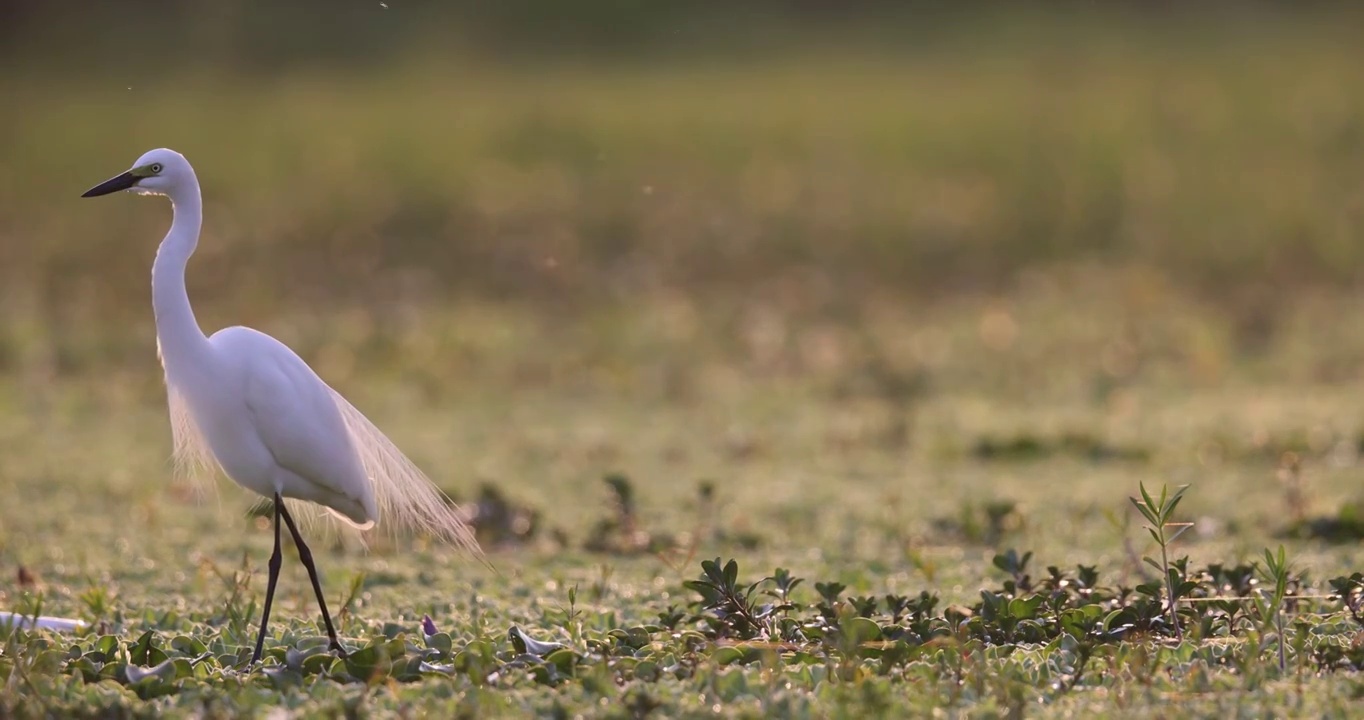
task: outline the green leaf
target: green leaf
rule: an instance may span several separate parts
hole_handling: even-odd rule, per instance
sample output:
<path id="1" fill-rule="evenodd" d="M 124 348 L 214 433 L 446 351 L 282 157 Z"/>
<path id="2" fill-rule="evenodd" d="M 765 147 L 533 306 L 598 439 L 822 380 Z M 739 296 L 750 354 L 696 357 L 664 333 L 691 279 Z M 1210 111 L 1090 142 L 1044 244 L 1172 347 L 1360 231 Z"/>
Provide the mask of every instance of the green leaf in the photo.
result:
<path id="1" fill-rule="evenodd" d="M 733 646 L 723 646 L 716 649 L 711 655 L 711 659 L 719 665 L 728 665 L 739 661 L 743 659 L 744 653 L 740 648 Z"/>
<path id="2" fill-rule="evenodd" d="M 723 574 L 719 568 L 720 557 L 713 560 L 704 560 L 701 562 L 703 574 L 714 583 L 719 584 L 723 581 Z"/>
<path id="3" fill-rule="evenodd" d="M 101 637 L 95 644 L 93 649 L 98 652 L 102 653 L 106 661 L 114 659 L 120 644 L 117 637 L 111 635 L 107 635 Z"/>
<path id="4" fill-rule="evenodd" d="M 724 701 L 732 701 L 750 692 L 745 673 L 737 668 L 718 672 L 715 677 L 713 686 L 717 695 Z"/>
<path id="5" fill-rule="evenodd" d="M 340 659 L 326 652 L 320 652 L 305 657 L 301 663 L 300 670 L 305 676 L 317 675 L 325 672 L 330 668 L 334 668 L 340 660 Z"/>
<path id="6" fill-rule="evenodd" d="M 312 647 L 302 650 L 290 647 L 285 649 L 284 658 L 284 665 L 289 668 L 297 671 L 301 671 L 303 662 L 307 657 L 322 653 L 319 649 Z"/>
<path id="7" fill-rule="evenodd" d="M 135 664 L 140 665 L 152 665 L 151 650 L 154 638 L 153 631 L 148 630 L 141 635 L 129 648 L 130 661 Z"/>
<path id="8" fill-rule="evenodd" d="M 546 662 L 554 666 L 560 671 L 571 675 L 578 662 L 578 658 L 575 652 L 565 646 L 551 652 L 544 658 Z"/>
<path id="9" fill-rule="evenodd" d="M 91 683 L 97 682 L 101 679 L 100 672 L 103 664 L 92 661 L 88 655 L 72 662 L 67 665 L 67 672 L 74 674 L 78 673 L 84 682 Z"/>
<path id="10" fill-rule="evenodd" d="M 453 646 L 453 640 L 449 633 L 443 632 L 439 632 L 425 637 L 425 642 L 427 647 L 438 651 L 443 655 L 447 656 L 451 654 Z"/>
<path id="11" fill-rule="evenodd" d="M 659 676 L 659 671 L 657 663 L 649 660 L 642 660 L 634 666 L 632 676 L 637 680 L 648 682 L 653 682 L 657 680 Z"/>
<path id="12" fill-rule="evenodd" d="M 1037 617 L 1037 613 L 1046 598 L 1040 595 L 1034 595 L 1027 598 L 1016 598 L 1009 602 L 1009 613 L 1013 618 L 1021 620 L 1029 620 Z"/>
<path id="13" fill-rule="evenodd" d="M 1159 524 L 1158 513 L 1158 505 L 1144 486 L 1144 483 L 1139 483 L 1139 491 L 1143 500 L 1139 502 L 1133 498 L 1133 502 L 1145 517 L 1154 524 Z"/>
<path id="14" fill-rule="evenodd" d="M 199 640 L 190 636 L 180 635 L 172 639 L 169 646 L 174 650 L 181 653 L 186 656 L 196 657 L 208 651 L 205 644 Z"/>
<path id="15" fill-rule="evenodd" d="M 66 661 L 66 652 L 53 649 L 49 649 L 40 652 L 33 658 L 28 668 L 28 672 L 32 674 L 47 675 L 56 674 Z"/>
<path id="16" fill-rule="evenodd" d="M 1168 510 L 1165 514 L 1167 517 L 1172 516 L 1176 508 L 1183 498 L 1185 493 L 1189 489 L 1190 485 L 1182 485 L 1170 499 L 1168 503 Z"/>
<path id="17" fill-rule="evenodd" d="M 649 633 L 644 628 L 636 626 L 629 628 L 617 628 L 612 630 L 608 633 L 608 637 L 612 638 L 619 645 L 632 649 L 637 649 L 649 644 L 651 638 Z"/>
<path id="18" fill-rule="evenodd" d="M 386 646 L 381 644 L 376 644 L 365 647 L 351 653 L 344 661 L 344 666 L 347 673 L 363 682 L 369 682 L 380 679 L 388 675 L 392 666 Z"/>
<path id="19" fill-rule="evenodd" d="M 882 633 L 881 629 L 875 622 L 868 618 L 853 616 L 845 619 L 841 624 L 841 628 L 847 643 L 854 647 L 879 639 Z"/>
<path id="20" fill-rule="evenodd" d="M 188 659 L 182 657 L 169 660 L 175 671 L 173 679 L 177 680 L 184 679 L 193 678 L 195 673 L 193 665 Z"/>

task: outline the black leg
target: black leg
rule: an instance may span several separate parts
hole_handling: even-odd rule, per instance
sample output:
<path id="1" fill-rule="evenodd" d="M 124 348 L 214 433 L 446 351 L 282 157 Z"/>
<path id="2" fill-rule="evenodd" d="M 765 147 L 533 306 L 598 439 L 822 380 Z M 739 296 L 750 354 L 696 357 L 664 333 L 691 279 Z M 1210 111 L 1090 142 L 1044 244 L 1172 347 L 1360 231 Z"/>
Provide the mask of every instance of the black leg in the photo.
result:
<path id="1" fill-rule="evenodd" d="M 269 573 L 267 590 L 258 638 L 252 660 L 252 664 L 258 662 L 261 656 L 273 599 L 282 562 L 280 519 L 283 506 L 280 496 L 276 494 L 274 498 L 274 548 L 269 563 Z"/>
<path id="2" fill-rule="evenodd" d="M 287 509 L 280 503 L 278 507 L 298 549 L 300 559 L 305 566 L 307 570 L 321 610 L 326 630 L 330 640 L 331 647 L 344 659 L 347 655 L 339 641 L 328 612 L 320 582 L 311 552 L 304 541 Z"/>

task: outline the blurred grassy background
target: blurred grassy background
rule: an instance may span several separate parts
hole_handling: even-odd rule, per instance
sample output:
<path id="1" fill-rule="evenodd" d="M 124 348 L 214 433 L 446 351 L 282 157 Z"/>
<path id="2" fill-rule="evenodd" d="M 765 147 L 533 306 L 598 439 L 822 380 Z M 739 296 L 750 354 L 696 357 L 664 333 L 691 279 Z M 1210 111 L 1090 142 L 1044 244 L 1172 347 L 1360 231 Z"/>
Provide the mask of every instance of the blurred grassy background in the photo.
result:
<path id="1" fill-rule="evenodd" d="M 1200 562 L 1252 558 L 1282 530 L 1357 498 L 1364 420 L 1364 323 L 1356 321 L 1364 264 L 1364 11 L 1333 3 L 1008 3 L 503 1 L 499 2 L 132 2 L 77 5 L 0 0 L 0 558 L 42 577 L 53 613 L 82 613 L 85 588 L 113 588 L 118 612 L 222 605 L 218 567 L 264 563 L 270 529 L 167 488 L 169 442 L 150 302 L 149 267 L 170 210 L 152 199 L 78 197 L 155 146 L 184 151 L 205 185 L 205 236 L 189 269 L 188 287 L 205 330 L 246 323 L 281 338 L 348 396 L 456 497 L 470 499 L 486 481 L 538 513 L 538 533 L 495 581 L 378 543 L 370 555 L 326 561 L 329 592 L 367 571 L 364 623 L 480 605 L 491 627 L 523 622 L 570 587 L 597 588 L 593 602 L 634 622 L 653 617 L 702 556 L 735 555 L 755 578 L 779 565 L 867 592 L 939 591 L 947 601 L 971 600 L 1002 546 L 1038 551 L 1038 565 L 1092 564 L 1138 574 L 1126 499 L 1140 482 L 1196 483 L 1183 507 L 1199 526 L 1179 542 Z M 614 511 L 600 476 L 618 470 L 634 478 L 640 527 L 677 541 L 676 554 L 593 550 L 591 536 Z M 1296 566 L 1326 578 L 1359 563 L 1360 545 L 1288 540 Z M 307 623 L 312 601 L 296 572 L 282 614 Z"/>
<path id="2" fill-rule="evenodd" d="M 1364 250 L 1364 48 L 1357 40 L 1360 11 L 1328 4 L 1063 3 L 1025 11 L 998 4 L 732 3 L 374 3 L 146 2 L 81 8 L 9 0 L 0 14 L 0 403 L 17 419 L 5 436 L 16 447 L 34 442 L 26 420 L 44 424 L 58 456 L 83 437 L 91 469 L 132 443 L 164 436 L 147 269 L 170 212 L 148 199 L 79 200 L 79 193 L 158 145 L 186 152 L 206 188 L 206 233 L 189 273 L 190 291 L 204 329 L 249 323 L 285 341 L 467 496 L 470 477 L 519 478 L 545 507 L 561 507 L 605 469 L 661 463 L 693 478 L 759 454 L 809 474 L 801 499 L 846 492 L 817 469 L 870 462 L 891 486 L 940 482 L 934 470 L 905 479 L 900 447 L 955 457 L 981 433 L 1081 428 L 1171 451 L 1174 464 L 1201 462 L 1208 442 L 1231 448 L 1275 447 L 1274 436 L 1311 437 L 1315 452 L 1357 432 L 1360 418 L 1344 388 L 1359 380 L 1364 334 L 1354 322 Z M 160 445 L 117 473 L 162 476 Z M 771 497 L 776 469 L 742 491 L 755 504 Z M 974 468 L 961 492 L 1010 482 Z M 1242 478 L 1230 475 L 1216 492 L 1237 499 Z M 111 415 L 148 424 L 107 429 Z"/>
<path id="3" fill-rule="evenodd" d="M 1262 348 L 1300 301 L 1321 293 L 1351 297 L 1360 276 L 1364 214 L 1364 52 L 1352 30 L 1359 11 L 1226 3 L 1193 11 L 1141 3 L 1073 6 L 1024 12 L 985 4 L 960 7 L 757 3 L 737 15 L 727 4 L 648 5 L 602 1 L 563 7 L 555 3 L 299 4 L 286 11 L 256 3 L 151 3 L 70 11 L 30 2 L 6 3 L 0 158 L 0 280 L 5 288 L 0 368 L 12 372 L 41 359 L 62 372 L 144 361 L 151 334 L 146 268 L 167 216 L 143 203 L 78 201 L 78 193 L 153 146 L 177 147 L 197 165 L 208 201 L 206 235 L 189 280 L 204 325 L 363 315 L 362 335 L 398 336 L 412 307 L 438 310 L 475 302 L 559 326 L 610 310 L 653 324 L 662 306 L 723 326 L 738 307 L 858 328 L 881 308 L 893 313 L 967 298 L 1032 297 L 1024 279 L 1120 276 L 1130 282 L 1062 283 L 1058 291 L 1077 303 L 1123 302 L 1121 288 L 1207 307 L 1212 321 L 1230 328 L 1233 352 Z M 454 313 L 422 335 L 459 334 Z"/>

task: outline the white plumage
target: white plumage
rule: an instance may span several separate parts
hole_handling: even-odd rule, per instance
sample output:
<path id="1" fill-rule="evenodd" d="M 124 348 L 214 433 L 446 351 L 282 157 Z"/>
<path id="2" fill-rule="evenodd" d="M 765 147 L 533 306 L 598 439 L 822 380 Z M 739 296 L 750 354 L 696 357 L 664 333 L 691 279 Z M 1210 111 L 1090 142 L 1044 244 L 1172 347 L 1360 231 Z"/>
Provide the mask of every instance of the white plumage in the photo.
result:
<path id="1" fill-rule="evenodd" d="M 169 196 L 174 210 L 173 224 L 158 250 L 153 269 L 153 294 L 159 357 L 164 367 L 177 470 L 200 484 L 211 479 L 216 466 L 242 487 L 276 501 L 276 547 L 271 562 L 271 576 L 256 654 L 259 658 L 278 569 L 280 518 L 289 527 L 313 581 L 333 645 L 343 653 L 333 631 L 310 555 L 294 526 L 290 508 L 308 517 L 306 503 L 314 503 L 350 526 L 364 530 L 375 526 L 426 533 L 482 557 L 473 533 L 430 480 L 380 431 L 281 341 L 246 327 L 229 327 L 206 338 L 195 319 L 184 284 L 185 267 L 197 244 L 203 214 L 200 187 L 192 167 L 182 155 L 166 148 L 145 153 L 128 171 L 89 190 L 86 198 L 122 190 Z"/>

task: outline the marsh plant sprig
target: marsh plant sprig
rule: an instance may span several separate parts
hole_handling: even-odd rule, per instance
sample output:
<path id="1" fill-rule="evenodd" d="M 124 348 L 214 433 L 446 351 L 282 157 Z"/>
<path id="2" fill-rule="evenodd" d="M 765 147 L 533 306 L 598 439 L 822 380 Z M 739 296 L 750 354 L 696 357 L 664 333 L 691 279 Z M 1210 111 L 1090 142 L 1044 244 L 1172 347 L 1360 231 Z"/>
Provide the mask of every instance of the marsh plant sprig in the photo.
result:
<path id="1" fill-rule="evenodd" d="M 1264 625 L 1263 635 L 1272 630 L 1276 638 L 1278 667 L 1281 673 L 1286 671 L 1287 663 L 1284 610 L 1290 579 L 1289 563 L 1286 557 L 1284 547 L 1280 544 L 1276 554 L 1267 549 L 1264 550 L 1265 566 L 1257 569 L 1272 587 L 1268 589 L 1263 588 L 1252 596 L 1252 600 Z"/>
<path id="2" fill-rule="evenodd" d="M 1178 639 L 1183 641 L 1183 634 L 1178 620 L 1177 609 L 1182 584 L 1179 571 L 1173 567 L 1169 559 L 1169 546 L 1180 536 L 1191 527 L 1192 523 L 1171 521 L 1178 504 L 1189 487 L 1185 485 L 1177 489 L 1172 496 L 1168 494 L 1168 488 L 1162 484 L 1158 500 L 1154 498 L 1141 482 L 1139 486 L 1141 498 L 1128 498 L 1148 522 L 1146 529 L 1160 549 L 1160 561 L 1147 556 L 1142 560 L 1161 573 L 1165 583 L 1168 597 L 1168 610 L 1169 618 Z"/>
<path id="3" fill-rule="evenodd" d="M 722 624 L 730 628 L 740 637 L 749 637 L 771 634 L 766 619 L 771 611 L 771 607 L 758 607 L 751 599 L 754 592 L 764 581 L 755 582 L 745 587 L 738 582 L 738 564 L 732 558 L 721 568 L 719 557 L 701 563 L 703 571 L 702 579 L 683 582 L 685 587 L 702 595 L 702 607 L 717 613 Z"/>

